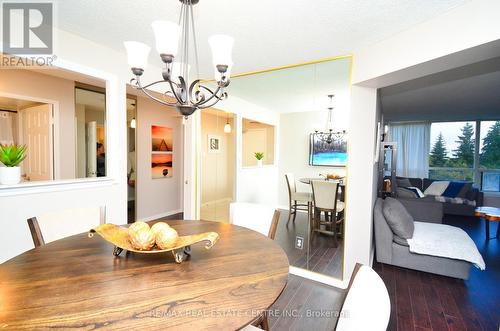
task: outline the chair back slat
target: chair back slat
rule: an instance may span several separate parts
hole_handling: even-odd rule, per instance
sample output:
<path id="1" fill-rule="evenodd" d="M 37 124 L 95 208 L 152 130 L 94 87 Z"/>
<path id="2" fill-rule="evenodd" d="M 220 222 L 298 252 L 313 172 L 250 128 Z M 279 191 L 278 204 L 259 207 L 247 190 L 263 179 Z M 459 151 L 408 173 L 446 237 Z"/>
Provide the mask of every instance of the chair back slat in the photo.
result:
<path id="1" fill-rule="evenodd" d="M 69 209 L 47 213 L 27 220 L 35 247 L 37 247 L 53 241 L 77 234 L 89 231 L 91 229 L 105 223 L 106 212 L 104 207 L 98 207 L 94 208 L 81 208 Z"/>
<path id="2" fill-rule="evenodd" d="M 275 239 L 275 237 L 281 213 L 280 212 L 277 208 L 274 212 L 273 218 L 271 223 L 268 235 L 269 238 L 273 240 Z"/>
<path id="3" fill-rule="evenodd" d="M 296 186 L 295 179 L 293 173 L 286 173 L 285 176 L 287 184 L 288 191 L 289 193 L 289 197 L 291 197 L 292 193 L 295 193 L 296 191 Z"/>

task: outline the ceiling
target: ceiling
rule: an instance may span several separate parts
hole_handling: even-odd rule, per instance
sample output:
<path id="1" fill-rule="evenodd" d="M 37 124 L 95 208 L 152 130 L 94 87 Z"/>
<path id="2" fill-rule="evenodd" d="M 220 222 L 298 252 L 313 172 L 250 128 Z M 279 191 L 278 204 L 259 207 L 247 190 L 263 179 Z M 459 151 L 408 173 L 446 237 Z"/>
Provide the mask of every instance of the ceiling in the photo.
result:
<path id="1" fill-rule="evenodd" d="M 479 120 L 500 120 L 500 56 L 492 59 L 442 72 L 384 88 L 380 90 L 381 104 L 384 115 L 385 121 L 456 121 Z"/>
<path id="2" fill-rule="evenodd" d="M 38 105 L 41 105 L 42 103 L 25 100 L 16 99 L 12 98 L 4 97 L 0 96 L 0 109 L 7 110 L 14 110 L 14 111 Z"/>
<path id="3" fill-rule="evenodd" d="M 207 39 L 211 34 L 223 33 L 232 35 L 235 39 L 233 59 L 235 64 L 232 73 L 240 73 L 314 60 L 352 52 L 357 49 L 372 44 L 441 14 L 467 2 L 469 0 L 441 0 L 437 1 L 407 0 L 379 0 L 375 1 L 363 0 L 256 0 L 252 1 L 236 0 L 201 0 L 195 8 L 195 17 L 199 48 L 201 77 L 212 76 L 213 72 Z M 177 21 L 180 7 L 179 0 L 150 0 L 146 1 L 128 0 L 57 0 L 57 25 L 62 29 L 123 52 L 123 41 L 134 40 L 145 42 L 154 48 L 154 39 L 150 23 L 157 19 Z M 153 49 L 151 57 L 152 64 L 160 65 L 159 57 Z"/>

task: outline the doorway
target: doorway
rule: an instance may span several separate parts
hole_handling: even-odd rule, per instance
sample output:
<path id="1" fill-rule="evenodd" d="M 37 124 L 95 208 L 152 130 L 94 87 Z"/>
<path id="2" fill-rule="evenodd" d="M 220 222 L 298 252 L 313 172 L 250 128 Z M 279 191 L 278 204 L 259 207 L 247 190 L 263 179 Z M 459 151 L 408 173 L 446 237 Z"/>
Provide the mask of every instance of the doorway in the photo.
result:
<path id="1" fill-rule="evenodd" d="M 208 109 L 201 112 L 201 144 L 202 148 L 201 153 L 201 194 L 200 215 L 201 219 L 226 223 L 229 223 L 229 211 L 230 203 L 234 201 L 235 175 L 236 163 L 234 119 L 234 115 L 226 112 L 213 109 Z"/>
<path id="2" fill-rule="evenodd" d="M 126 106 L 127 104 L 127 141 L 127 217 L 128 223 L 133 223 L 136 219 L 137 192 L 136 194 L 137 174 L 136 138 L 137 116 L 137 100 L 135 96 L 127 96 Z"/>

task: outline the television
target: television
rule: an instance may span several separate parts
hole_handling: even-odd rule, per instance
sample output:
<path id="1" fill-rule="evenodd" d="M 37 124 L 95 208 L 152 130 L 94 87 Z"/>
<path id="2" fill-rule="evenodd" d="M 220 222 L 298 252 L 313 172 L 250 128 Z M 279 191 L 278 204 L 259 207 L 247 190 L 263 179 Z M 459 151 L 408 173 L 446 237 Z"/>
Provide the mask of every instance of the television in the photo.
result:
<path id="1" fill-rule="evenodd" d="M 310 139 L 309 165 L 316 166 L 324 166 L 345 167 L 347 163 L 347 135 L 345 134 L 338 136 L 330 143 L 325 142 L 320 139 L 320 135 L 316 133 L 311 133 Z"/>

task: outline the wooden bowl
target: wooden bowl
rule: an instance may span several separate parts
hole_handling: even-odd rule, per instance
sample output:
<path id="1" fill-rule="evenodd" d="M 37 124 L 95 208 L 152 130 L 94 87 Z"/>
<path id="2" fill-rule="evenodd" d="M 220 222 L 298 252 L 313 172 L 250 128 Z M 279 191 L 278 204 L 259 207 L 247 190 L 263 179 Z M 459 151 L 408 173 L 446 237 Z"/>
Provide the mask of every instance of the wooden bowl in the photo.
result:
<path id="1" fill-rule="evenodd" d="M 190 246 L 200 242 L 205 242 L 205 248 L 210 249 L 218 241 L 219 237 L 218 233 L 214 232 L 208 232 L 186 236 L 179 236 L 174 246 L 168 249 L 161 250 L 154 246 L 153 249 L 146 251 L 136 250 L 131 244 L 129 240 L 128 228 L 127 228 L 112 224 L 103 224 L 89 231 L 88 235 L 91 239 L 96 232 L 105 240 L 115 245 L 113 255 L 118 256 L 124 250 L 137 253 L 150 254 L 172 252 L 177 263 L 180 263 L 190 255 Z"/>

